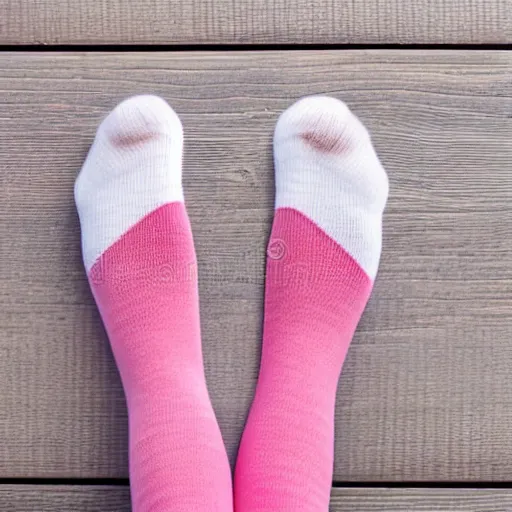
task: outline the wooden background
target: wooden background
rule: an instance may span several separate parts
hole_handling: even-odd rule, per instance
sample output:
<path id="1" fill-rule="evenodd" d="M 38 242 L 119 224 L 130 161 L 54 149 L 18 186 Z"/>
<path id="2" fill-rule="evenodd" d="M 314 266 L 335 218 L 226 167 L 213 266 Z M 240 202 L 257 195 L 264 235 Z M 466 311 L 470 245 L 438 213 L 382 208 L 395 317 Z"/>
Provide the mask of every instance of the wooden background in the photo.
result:
<path id="1" fill-rule="evenodd" d="M 267 0 L 87 0 L 0 0 L 0 44 L 148 44 L 287 44 L 487 44 L 510 43 L 512 39 L 512 17 L 511 0 Z"/>
<path id="2" fill-rule="evenodd" d="M 511 1 L 419 1 L 413 8 L 391 0 L 362 3 L 295 0 L 296 10 L 278 0 L 271 10 L 258 0 L 237 4 L 188 2 L 38 0 L 32 3 L 0 0 L 0 44 L 9 45 L 0 56 L 0 491 L 0 511 L 129 511 L 126 412 L 120 381 L 81 264 L 78 221 L 73 202 L 73 183 L 101 119 L 124 97 L 139 93 L 157 93 L 170 102 L 182 119 L 186 135 L 185 190 L 199 258 L 203 340 L 208 385 L 232 462 L 234 458 L 256 380 L 261 339 L 265 246 L 272 219 L 273 179 L 271 133 L 280 112 L 303 94 L 326 93 L 345 100 L 369 128 L 390 178 L 391 194 L 385 219 L 384 252 L 375 291 L 351 348 L 339 386 L 332 512 L 416 511 L 509 512 L 512 508 L 512 493 L 492 488 L 512 480 L 512 228 L 512 54 L 504 50 L 511 37 Z M 143 52 L 82 52 L 72 44 L 139 44 L 176 43 L 248 43 L 244 52 L 214 46 L 215 51 Z M 494 44 L 496 48 L 422 49 L 329 50 L 329 44 L 405 44 Z M 251 49 L 251 43 L 295 43 L 293 51 Z M 17 51 L 16 44 L 34 45 L 49 44 L 38 51 Z M 326 47 L 308 51 L 307 43 L 324 43 Z M 56 53 L 54 44 L 72 45 Z"/>

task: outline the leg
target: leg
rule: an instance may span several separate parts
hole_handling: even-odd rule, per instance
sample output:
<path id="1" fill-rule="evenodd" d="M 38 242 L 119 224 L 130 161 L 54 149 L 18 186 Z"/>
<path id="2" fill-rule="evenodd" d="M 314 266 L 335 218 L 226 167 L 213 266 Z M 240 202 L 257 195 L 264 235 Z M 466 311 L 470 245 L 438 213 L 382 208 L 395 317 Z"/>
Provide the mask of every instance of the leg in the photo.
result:
<path id="1" fill-rule="evenodd" d="M 181 182 L 181 166 L 183 143 L 182 125 L 174 111 L 159 97 L 141 96 L 124 101 L 102 123 L 86 161 L 76 181 L 75 196 L 81 224 L 84 261 L 90 284 L 108 334 L 125 390 L 129 416 L 129 451 L 133 512 L 228 512 L 233 509 L 230 470 L 222 439 L 206 388 L 201 348 L 196 259 L 190 224 L 185 207 Z"/>
<path id="2" fill-rule="evenodd" d="M 388 192 L 387 176 L 373 149 L 367 131 L 342 102 L 331 98 L 311 97 L 299 101 L 282 115 L 277 125 L 274 138 L 276 185 L 276 210 L 268 251 L 265 304 L 264 335 L 260 373 L 255 396 L 240 447 L 235 476 L 235 503 L 237 512 L 324 512 L 328 510 L 332 478 L 335 395 L 340 372 L 353 335 L 370 294 L 380 258 L 382 215 Z"/>

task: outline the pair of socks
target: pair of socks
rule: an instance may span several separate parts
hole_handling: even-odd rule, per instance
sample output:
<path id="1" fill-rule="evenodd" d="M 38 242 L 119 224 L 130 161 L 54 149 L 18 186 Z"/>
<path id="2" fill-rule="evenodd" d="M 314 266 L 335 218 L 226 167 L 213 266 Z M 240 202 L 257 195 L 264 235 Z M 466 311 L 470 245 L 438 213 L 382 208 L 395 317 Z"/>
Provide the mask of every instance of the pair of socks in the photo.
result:
<path id="1" fill-rule="evenodd" d="M 179 118 L 164 100 L 153 96 L 139 96 L 124 101 L 103 121 L 75 185 L 75 197 L 81 224 L 83 257 L 90 285 L 108 334 L 125 391 L 129 417 L 129 459 L 133 512 L 324 512 L 328 511 L 333 465 L 335 391 L 347 349 L 370 294 L 380 258 L 382 215 L 388 192 L 388 179 L 373 149 L 367 130 L 342 102 L 332 98 L 315 96 L 302 99 L 280 116 L 274 135 L 276 210 L 268 248 L 264 326 L 261 367 L 255 395 L 240 446 L 233 487 L 228 459 L 206 386 L 201 345 L 196 256 L 181 183 L 183 132 Z"/>

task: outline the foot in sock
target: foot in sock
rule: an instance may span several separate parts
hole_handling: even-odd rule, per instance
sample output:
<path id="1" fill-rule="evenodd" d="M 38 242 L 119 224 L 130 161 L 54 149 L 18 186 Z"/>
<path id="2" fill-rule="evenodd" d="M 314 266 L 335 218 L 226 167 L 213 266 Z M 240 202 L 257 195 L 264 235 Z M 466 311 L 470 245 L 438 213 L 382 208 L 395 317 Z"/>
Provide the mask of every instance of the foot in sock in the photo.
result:
<path id="1" fill-rule="evenodd" d="M 83 256 L 92 291 L 107 331 L 125 390 L 129 417 L 129 451 L 133 512 L 228 512 L 233 509 L 230 470 L 223 443 L 206 388 L 201 349 L 196 260 L 190 224 L 184 204 L 181 180 L 181 166 L 183 142 L 182 126 L 175 112 L 159 97 L 141 96 L 124 101 L 102 122 L 86 161 L 76 181 L 75 196 L 81 224 Z"/>
<path id="2" fill-rule="evenodd" d="M 354 332 L 370 295 L 380 258 L 382 216 L 388 193 L 387 176 L 374 151 L 367 130 L 342 102 L 329 97 L 310 97 L 301 100 L 286 111 L 279 120 L 274 134 L 274 148 L 276 183 L 276 210 L 268 251 L 265 302 L 264 334 L 261 365 L 255 396 L 241 443 L 235 474 L 235 508 L 237 512 L 327 512 L 332 481 L 335 395 L 340 372 Z"/>

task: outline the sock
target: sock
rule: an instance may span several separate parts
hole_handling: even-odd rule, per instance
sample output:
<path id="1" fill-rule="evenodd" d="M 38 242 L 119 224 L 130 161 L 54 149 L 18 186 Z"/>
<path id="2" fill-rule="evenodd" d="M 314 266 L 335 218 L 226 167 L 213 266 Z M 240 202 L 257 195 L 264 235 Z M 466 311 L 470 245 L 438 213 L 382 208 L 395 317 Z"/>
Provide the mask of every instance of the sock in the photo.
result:
<path id="1" fill-rule="evenodd" d="M 75 198 L 81 222 L 83 257 L 91 288 L 106 328 L 125 391 L 129 418 L 129 453 L 133 512 L 229 512 L 232 508 L 231 475 L 226 453 L 206 387 L 201 349 L 196 259 L 190 224 L 184 204 L 181 177 L 183 138 L 182 126 L 176 114 L 161 98 L 141 95 L 121 103 L 100 126 L 93 145 L 75 184 Z"/>
<path id="2" fill-rule="evenodd" d="M 340 373 L 352 337 L 370 294 L 380 258 L 382 213 L 387 199 L 388 187 L 387 177 L 373 149 L 366 129 L 342 102 L 329 97 L 310 97 L 301 100 L 286 111 L 279 120 L 274 134 L 274 150 L 276 181 L 276 211 L 268 248 L 263 345 L 260 371 L 254 400 L 242 439 L 235 474 L 235 508 L 237 512 L 328 512 L 333 466 L 335 394 Z"/>

